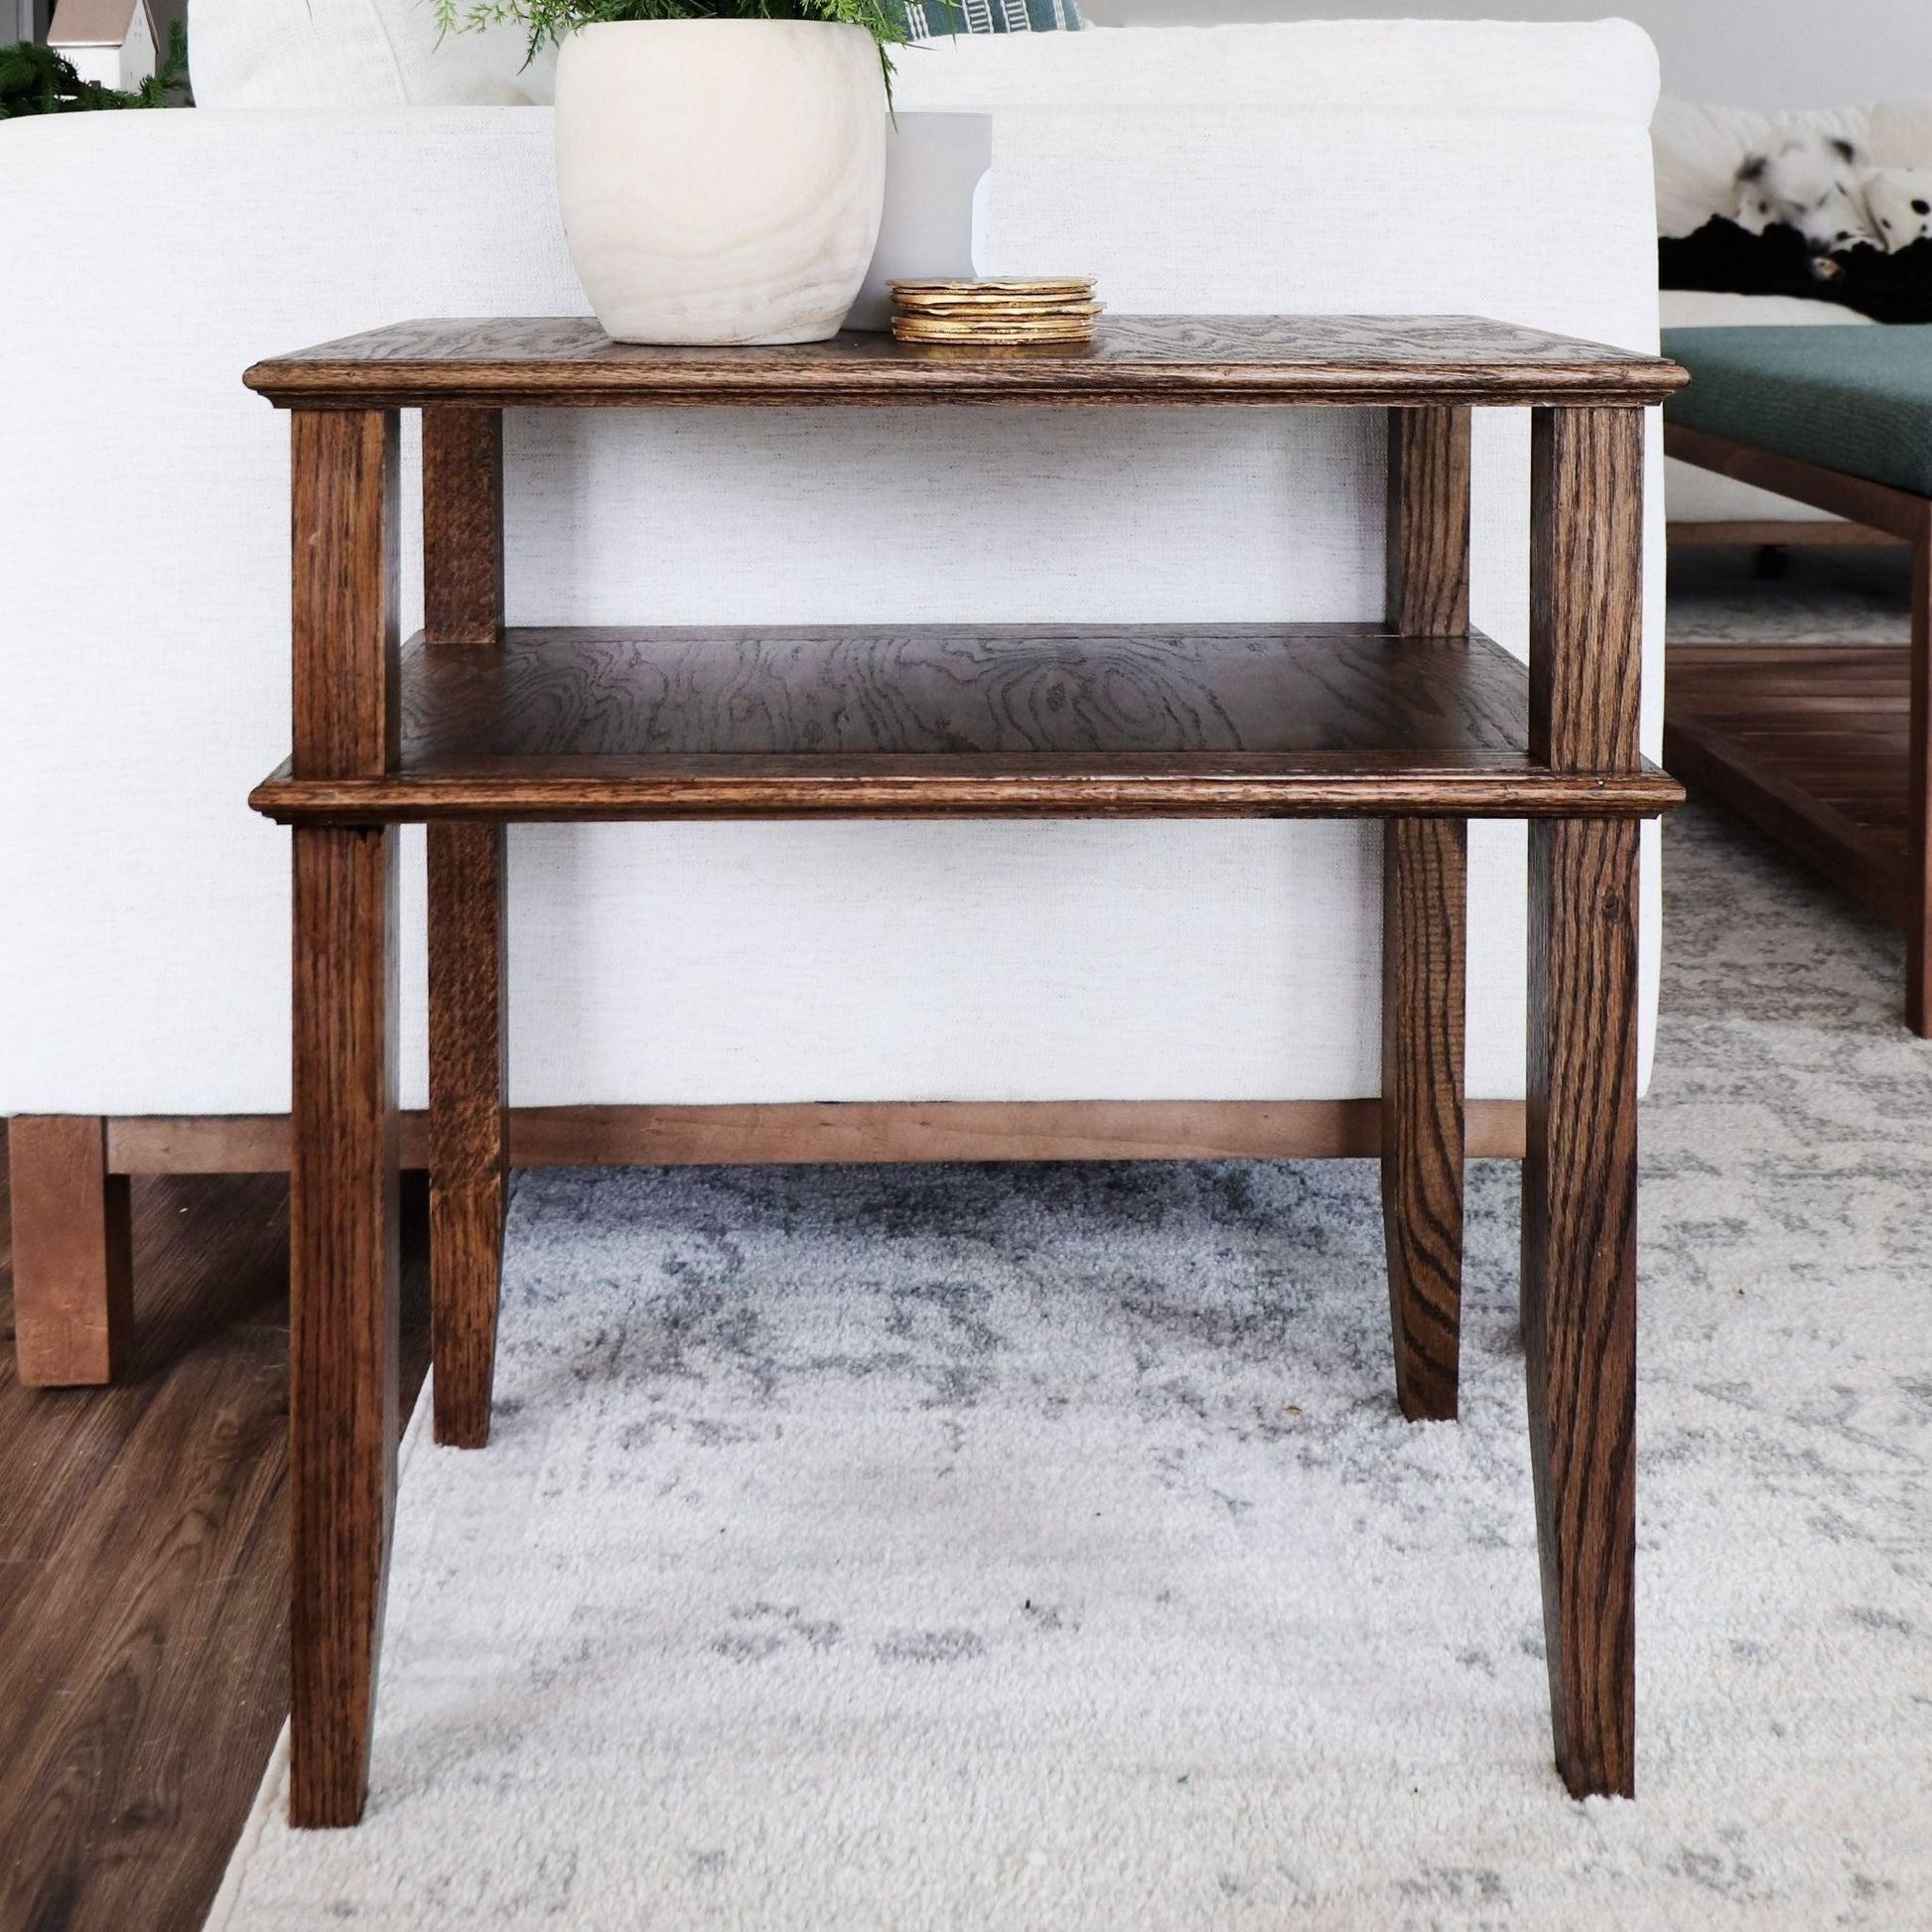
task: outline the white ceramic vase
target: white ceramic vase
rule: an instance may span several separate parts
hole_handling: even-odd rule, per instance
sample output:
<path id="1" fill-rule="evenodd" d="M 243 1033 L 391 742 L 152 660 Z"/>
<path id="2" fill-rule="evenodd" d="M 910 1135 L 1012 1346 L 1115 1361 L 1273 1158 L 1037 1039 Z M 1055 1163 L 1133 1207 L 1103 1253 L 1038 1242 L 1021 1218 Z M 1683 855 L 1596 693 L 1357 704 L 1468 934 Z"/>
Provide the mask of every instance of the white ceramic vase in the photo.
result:
<path id="1" fill-rule="evenodd" d="M 707 20 L 598 24 L 578 30 L 562 46 L 556 77 L 556 162 L 561 212 L 574 265 L 600 323 L 618 341 L 653 344 L 784 344 L 822 340 L 837 332 L 860 291 L 877 242 L 884 198 L 888 111 L 878 47 L 860 27 L 813 22 Z"/>

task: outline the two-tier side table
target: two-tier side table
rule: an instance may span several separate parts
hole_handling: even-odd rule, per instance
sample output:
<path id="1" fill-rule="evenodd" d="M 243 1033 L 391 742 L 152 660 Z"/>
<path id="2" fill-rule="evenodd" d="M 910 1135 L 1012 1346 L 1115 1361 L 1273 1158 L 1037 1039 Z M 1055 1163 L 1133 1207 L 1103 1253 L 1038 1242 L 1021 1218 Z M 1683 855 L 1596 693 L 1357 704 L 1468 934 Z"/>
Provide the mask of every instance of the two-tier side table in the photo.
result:
<path id="1" fill-rule="evenodd" d="M 1667 361 L 1468 318 L 1117 318 L 1088 345 L 999 350 L 905 345 L 876 335 L 779 349 L 617 346 L 587 320 L 417 321 L 257 364 L 247 383 L 293 415 L 293 756 L 251 798 L 293 831 L 291 1817 L 299 1826 L 352 1824 L 363 1805 L 396 1467 L 396 824 L 429 824 L 434 1412 L 439 1440 L 478 1446 L 486 1437 L 505 1192 L 503 826 L 515 821 L 867 817 L 1368 816 L 1385 821 L 1383 1190 L 1399 1399 L 1412 1418 L 1455 1415 L 1462 1230 L 1465 821 L 1482 816 L 1531 821 L 1528 1090 L 1521 1300 L 1557 1765 L 1573 1793 L 1632 1791 L 1638 829 L 1682 793 L 1638 753 L 1644 414 L 1683 380 Z M 508 408 L 979 405 L 1054 407 L 1077 437 L 1080 406 L 1317 406 L 1385 409 L 1390 428 L 1387 621 L 1372 624 L 504 629 L 500 412 Z M 1472 406 L 1532 409 L 1532 655 L 1528 670 L 1468 625 L 1469 437 Z M 422 411 L 426 626 L 397 639 L 398 411 Z"/>

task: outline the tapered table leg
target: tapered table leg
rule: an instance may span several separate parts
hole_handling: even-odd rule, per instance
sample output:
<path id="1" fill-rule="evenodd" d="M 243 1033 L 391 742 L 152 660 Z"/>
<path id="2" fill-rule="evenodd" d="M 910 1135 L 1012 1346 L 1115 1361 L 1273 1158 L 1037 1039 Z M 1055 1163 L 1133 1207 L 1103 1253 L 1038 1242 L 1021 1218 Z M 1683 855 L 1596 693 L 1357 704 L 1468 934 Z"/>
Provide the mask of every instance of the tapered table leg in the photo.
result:
<path id="1" fill-rule="evenodd" d="M 293 834 L 293 1050 L 291 1140 L 291 1822 L 300 1827 L 355 1824 L 364 1802 L 394 1496 L 397 1407 L 398 1183 L 394 1037 L 396 1007 L 396 834 L 378 827 L 299 828 Z M 297 410 L 292 417 L 293 768 L 305 776 L 376 776 L 395 765 L 399 736 L 396 595 L 398 424 L 391 410 Z"/>
<path id="2" fill-rule="evenodd" d="M 433 1403 L 436 1442 L 479 1449 L 488 1438 L 507 1183 L 504 1073 L 506 992 L 502 975 L 505 834 L 497 824 L 447 823 L 429 827 L 429 967 Z"/>
<path id="3" fill-rule="evenodd" d="M 300 829 L 294 833 L 294 1063 L 291 1191 L 291 1480 L 293 1583 L 291 1621 L 291 1822 L 299 1826 L 347 1826 L 359 1820 L 364 1799 L 395 1484 L 398 1268 L 397 1118 L 393 1044 L 396 999 L 395 835 L 385 829 Z"/>
<path id="4" fill-rule="evenodd" d="M 1391 820 L 1384 831 L 1381 1184 L 1398 1403 L 1410 1420 L 1453 1420 L 1458 1410 L 1460 1296 L 1463 1234 L 1466 825 L 1450 819 Z M 1468 632 L 1471 416 L 1467 408 L 1421 408 L 1390 411 L 1386 543 L 1387 622 L 1402 638 L 1464 635 Z"/>
<path id="5" fill-rule="evenodd" d="M 505 1097 L 506 998 L 504 957 L 505 836 L 499 825 L 443 822 L 428 829 L 428 874 L 433 1402 L 437 1442 L 480 1449 L 488 1437 L 507 1183 Z M 441 651 L 493 649 L 501 636 L 504 583 L 502 418 L 497 410 L 435 405 L 423 411 L 425 646 Z"/>
<path id="6" fill-rule="evenodd" d="M 1532 1452 L 1557 1763 L 1573 1793 L 1629 1794 L 1634 1783 L 1634 1469 L 1636 1191 L 1637 1187 L 1636 974 L 1637 825 L 1609 821 L 1541 823 L 1531 830 L 1532 955 L 1530 1099 L 1523 1217 L 1523 1307 Z"/>
<path id="7" fill-rule="evenodd" d="M 1457 1416 L 1463 1209 L 1464 1130 L 1463 1066 L 1466 827 L 1463 821 L 1409 819 L 1389 822 L 1384 837 L 1382 1193 L 1398 1402 L 1409 1420 L 1452 1420 Z"/>
<path id="8" fill-rule="evenodd" d="M 1638 824 L 1609 821 L 1540 821 L 1531 827 L 1528 1104 L 1524 1173 L 1522 1286 L 1529 1418 L 1557 1767 L 1575 1795 L 1634 1793 L 1634 1639 Z M 1531 754 L 1559 768 L 1625 771 L 1637 763 L 1641 636 L 1642 411 L 1610 408 L 1537 411 L 1533 439 Z"/>

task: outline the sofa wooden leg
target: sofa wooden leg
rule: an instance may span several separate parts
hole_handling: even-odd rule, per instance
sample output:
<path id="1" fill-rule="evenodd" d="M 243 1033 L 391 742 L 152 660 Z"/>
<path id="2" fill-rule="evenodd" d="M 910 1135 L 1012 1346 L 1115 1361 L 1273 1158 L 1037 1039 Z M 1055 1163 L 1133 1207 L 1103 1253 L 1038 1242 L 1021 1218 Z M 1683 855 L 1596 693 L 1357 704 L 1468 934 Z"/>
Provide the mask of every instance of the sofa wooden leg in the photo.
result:
<path id="1" fill-rule="evenodd" d="M 16 1116 L 9 1126 L 17 1366 L 20 1383 L 37 1387 L 99 1385 L 111 1382 L 118 1372 L 132 1335 L 131 1233 L 128 1177 L 107 1173 L 105 1122 L 96 1116 Z"/>
<path id="2" fill-rule="evenodd" d="M 506 1000 L 503 970 L 505 840 L 502 826 L 447 822 L 429 828 L 430 1179 L 434 1434 L 438 1444 L 483 1448 L 489 1430 L 507 1181 L 504 1076 Z"/>
<path id="3" fill-rule="evenodd" d="M 1452 1420 L 1457 1416 L 1463 1213 L 1464 1128 L 1463 1062 L 1466 899 L 1466 826 L 1457 819 L 1415 819 L 1388 822 L 1384 850 L 1382 1191 L 1398 1402 L 1409 1420 Z"/>

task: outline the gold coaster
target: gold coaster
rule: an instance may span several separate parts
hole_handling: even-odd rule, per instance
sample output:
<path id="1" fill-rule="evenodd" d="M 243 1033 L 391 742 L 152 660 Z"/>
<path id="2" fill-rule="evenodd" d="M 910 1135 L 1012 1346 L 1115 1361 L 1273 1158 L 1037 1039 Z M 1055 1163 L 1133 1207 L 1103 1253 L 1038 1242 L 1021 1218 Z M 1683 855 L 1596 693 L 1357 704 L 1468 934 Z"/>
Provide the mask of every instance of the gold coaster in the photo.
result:
<path id="1" fill-rule="evenodd" d="M 968 326 L 899 316 L 894 317 L 894 335 L 899 341 L 969 346 L 976 345 L 1016 345 L 1028 343 L 1087 343 L 1095 339 L 1091 321 L 1078 320 L 1030 324 L 981 324 Z"/>
<path id="2" fill-rule="evenodd" d="M 936 298 L 898 301 L 895 307 L 899 314 L 939 320 L 1000 319 L 1092 319 L 1103 313 L 1104 305 L 1090 301 L 1032 301 L 1013 299 Z"/>
<path id="3" fill-rule="evenodd" d="M 1091 277 L 1031 280 L 1001 279 L 982 281 L 940 280 L 899 280 L 889 284 L 894 295 L 913 297 L 930 296 L 1090 296 L 1096 285 Z"/>

